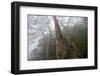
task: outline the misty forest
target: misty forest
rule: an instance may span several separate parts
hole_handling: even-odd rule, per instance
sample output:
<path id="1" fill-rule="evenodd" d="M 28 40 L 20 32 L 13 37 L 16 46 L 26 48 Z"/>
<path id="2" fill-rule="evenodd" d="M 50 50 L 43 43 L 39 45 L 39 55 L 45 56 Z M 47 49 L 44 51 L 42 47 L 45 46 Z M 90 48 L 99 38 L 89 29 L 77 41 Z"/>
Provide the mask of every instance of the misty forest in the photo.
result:
<path id="1" fill-rule="evenodd" d="M 28 14 L 27 17 L 27 53 L 28 61 L 37 60 L 47 60 L 64 59 L 74 59 L 87 58 L 88 56 L 88 43 L 87 39 L 88 25 L 88 19 L 87 17 L 75 16 L 50 16 L 40 15 Z"/>

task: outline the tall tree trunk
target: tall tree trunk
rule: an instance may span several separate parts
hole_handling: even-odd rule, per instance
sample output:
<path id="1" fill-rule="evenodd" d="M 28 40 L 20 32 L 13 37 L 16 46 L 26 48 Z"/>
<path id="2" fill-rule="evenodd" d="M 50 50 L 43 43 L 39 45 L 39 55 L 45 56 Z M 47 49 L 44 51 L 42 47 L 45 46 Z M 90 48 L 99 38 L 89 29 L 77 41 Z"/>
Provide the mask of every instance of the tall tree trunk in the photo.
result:
<path id="1" fill-rule="evenodd" d="M 59 59 L 64 59 L 64 49 L 63 42 L 63 38 L 60 27 L 59 28 L 59 24 L 56 17 L 54 15 L 53 19 L 54 18 L 55 25 L 56 37 L 56 58 Z"/>
<path id="2" fill-rule="evenodd" d="M 65 59 L 79 58 L 80 56 L 80 50 L 77 46 L 75 41 L 73 37 L 72 37 L 68 27 L 69 27 L 70 18 L 66 29 L 67 30 L 66 33 L 67 33 L 66 38 L 67 38 L 65 43 L 65 41 L 63 41 L 63 38 L 59 24 L 56 17 L 54 16 L 55 27 L 56 35 L 56 55 L 57 59 L 62 59 L 67 58 Z"/>

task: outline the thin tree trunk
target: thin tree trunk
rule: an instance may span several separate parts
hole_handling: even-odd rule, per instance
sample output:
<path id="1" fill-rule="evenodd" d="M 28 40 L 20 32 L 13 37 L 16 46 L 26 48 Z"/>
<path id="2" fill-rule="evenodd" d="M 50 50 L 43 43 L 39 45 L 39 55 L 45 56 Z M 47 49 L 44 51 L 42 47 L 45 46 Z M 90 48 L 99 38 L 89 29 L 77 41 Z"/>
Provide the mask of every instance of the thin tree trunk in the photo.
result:
<path id="1" fill-rule="evenodd" d="M 52 30 L 51 29 L 48 25 L 49 34 L 48 41 L 48 52 L 49 50 L 48 57 L 50 59 L 55 59 L 56 57 L 55 56 L 55 52 L 56 50 L 54 44 L 56 42 L 52 41 L 54 40 L 53 35 L 54 31 Z"/>

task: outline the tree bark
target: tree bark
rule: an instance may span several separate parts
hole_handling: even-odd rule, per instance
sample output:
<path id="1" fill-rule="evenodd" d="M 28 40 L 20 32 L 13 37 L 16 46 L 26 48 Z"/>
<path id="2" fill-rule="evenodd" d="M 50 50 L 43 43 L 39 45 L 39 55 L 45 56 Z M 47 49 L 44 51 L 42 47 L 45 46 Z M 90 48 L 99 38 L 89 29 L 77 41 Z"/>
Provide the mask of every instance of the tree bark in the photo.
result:
<path id="1" fill-rule="evenodd" d="M 55 25 L 56 37 L 56 58 L 59 59 L 64 59 L 64 49 L 63 42 L 63 38 L 60 27 L 59 28 L 59 24 L 56 17 L 54 15 L 53 19 L 54 18 Z"/>
<path id="2" fill-rule="evenodd" d="M 57 59 L 65 59 L 63 58 L 67 59 L 78 58 L 80 57 L 80 49 L 78 48 L 74 39 L 71 35 L 70 31 L 69 30 L 69 25 L 71 18 L 68 20 L 68 23 L 66 29 L 67 30 L 66 33 L 66 41 L 63 41 L 63 38 L 59 24 L 56 17 L 54 16 L 55 27 L 56 35 L 56 55 Z"/>

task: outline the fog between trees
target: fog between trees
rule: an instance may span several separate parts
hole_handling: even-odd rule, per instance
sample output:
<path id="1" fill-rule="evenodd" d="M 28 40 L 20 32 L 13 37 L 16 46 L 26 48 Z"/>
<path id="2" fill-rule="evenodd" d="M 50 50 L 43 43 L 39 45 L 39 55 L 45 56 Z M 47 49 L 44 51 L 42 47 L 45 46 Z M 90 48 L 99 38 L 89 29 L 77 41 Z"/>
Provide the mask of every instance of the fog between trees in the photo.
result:
<path id="1" fill-rule="evenodd" d="M 87 45 L 88 47 L 87 34 L 88 18 L 86 17 L 70 16 L 48 16 L 38 15 L 28 14 L 27 17 L 27 45 L 28 51 L 27 49 L 28 60 L 45 60 L 62 59 L 73 59 L 86 58 L 88 57 L 87 53 L 88 55 Z"/>

